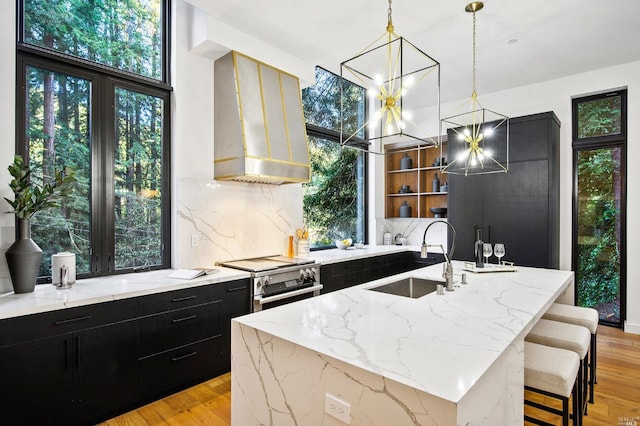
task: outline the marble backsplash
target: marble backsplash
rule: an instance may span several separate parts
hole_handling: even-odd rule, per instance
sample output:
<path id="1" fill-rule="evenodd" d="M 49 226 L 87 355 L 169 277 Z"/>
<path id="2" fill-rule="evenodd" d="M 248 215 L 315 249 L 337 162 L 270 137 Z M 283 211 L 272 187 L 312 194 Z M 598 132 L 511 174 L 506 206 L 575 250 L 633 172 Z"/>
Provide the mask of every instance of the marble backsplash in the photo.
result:
<path id="1" fill-rule="evenodd" d="M 177 181 L 176 186 L 173 252 L 174 267 L 182 268 L 203 267 L 210 266 L 217 262 L 233 259 L 287 253 L 288 236 L 303 225 L 302 202 L 303 193 L 301 184 L 279 185 L 256 184 L 237 182 L 217 181 L 212 179 L 182 178 Z"/>
<path id="2" fill-rule="evenodd" d="M 394 240 L 397 234 L 406 239 L 406 245 L 417 246 L 421 245 L 424 233 L 427 226 L 432 222 L 439 219 L 393 218 L 395 219 L 381 219 L 377 220 L 376 237 L 369 240 L 378 244 L 383 244 L 383 233 L 390 232 Z M 447 234 L 448 227 L 444 224 L 436 224 L 430 228 L 426 238 L 427 244 L 437 244 L 447 248 Z M 430 249 L 430 251 L 439 251 L 436 249 Z"/>

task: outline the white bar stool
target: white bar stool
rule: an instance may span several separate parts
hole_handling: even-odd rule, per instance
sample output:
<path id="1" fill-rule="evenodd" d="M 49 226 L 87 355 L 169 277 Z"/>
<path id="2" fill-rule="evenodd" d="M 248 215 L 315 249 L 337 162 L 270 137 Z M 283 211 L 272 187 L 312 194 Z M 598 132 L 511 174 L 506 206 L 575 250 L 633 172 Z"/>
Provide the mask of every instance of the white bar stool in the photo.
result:
<path id="1" fill-rule="evenodd" d="M 581 411 L 579 407 L 579 393 L 577 384 L 580 382 L 579 373 L 580 359 L 576 353 L 572 351 L 542 345 L 525 341 L 524 364 L 524 377 L 525 389 L 539 394 L 558 399 L 562 401 L 562 411 L 533 401 L 525 399 L 524 404 L 561 416 L 563 426 L 569 426 L 569 397 L 572 396 L 573 425 L 578 426 L 581 422 Z M 548 423 L 525 414 L 524 419 L 529 422 L 540 425 L 548 425 Z"/>
<path id="2" fill-rule="evenodd" d="M 578 374 L 580 378 L 577 383 L 579 404 L 581 408 L 581 413 L 586 413 L 586 401 L 588 380 L 587 369 L 588 353 L 590 345 L 590 335 L 589 330 L 581 326 L 543 319 L 540 319 L 525 338 L 525 341 L 567 350 L 572 351 L 578 355 L 580 362 Z"/>
<path id="3" fill-rule="evenodd" d="M 599 315 L 596 309 L 576 306 L 557 303 L 553 303 L 542 318 L 572 324 L 578 325 L 588 328 L 591 334 L 591 343 L 589 359 L 589 382 L 590 386 L 589 395 L 589 402 L 594 404 L 594 386 L 596 382 L 596 370 L 597 352 L 596 348 L 597 338 L 597 329 L 599 321 Z"/>

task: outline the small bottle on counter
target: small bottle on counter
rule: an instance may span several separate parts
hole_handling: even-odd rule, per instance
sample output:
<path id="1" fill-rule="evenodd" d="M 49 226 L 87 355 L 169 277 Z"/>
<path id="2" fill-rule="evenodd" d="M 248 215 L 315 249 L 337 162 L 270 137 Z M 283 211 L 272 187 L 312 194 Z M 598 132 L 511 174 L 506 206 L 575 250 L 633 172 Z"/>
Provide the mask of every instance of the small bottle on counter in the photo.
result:
<path id="1" fill-rule="evenodd" d="M 475 267 L 478 268 L 484 268 L 483 253 L 483 242 L 481 238 L 482 231 L 481 229 L 477 229 L 476 234 L 477 232 L 477 238 L 475 244 L 474 250 L 475 254 Z"/>
<path id="2" fill-rule="evenodd" d="M 287 257 L 294 257 L 294 239 L 293 235 L 292 235 L 288 237 L 289 239 L 288 244 Z"/>

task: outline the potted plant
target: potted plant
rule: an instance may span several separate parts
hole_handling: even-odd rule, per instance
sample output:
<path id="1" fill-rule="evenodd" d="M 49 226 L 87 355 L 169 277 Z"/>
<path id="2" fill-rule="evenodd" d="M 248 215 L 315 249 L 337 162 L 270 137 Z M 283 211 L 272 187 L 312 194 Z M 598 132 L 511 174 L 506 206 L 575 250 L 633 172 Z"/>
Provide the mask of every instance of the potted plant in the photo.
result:
<path id="1" fill-rule="evenodd" d="M 76 181 L 75 170 L 68 168 L 64 171 L 54 170 L 53 182 L 40 184 L 31 181 L 31 169 L 20 155 L 16 155 L 13 162 L 8 168 L 9 172 L 13 178 L 9 185 L 14 194 L 14 200 L 4 198 L 12 208 L 10 212 L 15 214 L 18 221 L 18 238 L 5 253 L 15 293 L 28 293 L 34 290 L 42 256 L 42 250 L 31 238 L 31 218 L 40 211 L 50 208 L 60 206 L 59 202 L 70 194 Z"/>

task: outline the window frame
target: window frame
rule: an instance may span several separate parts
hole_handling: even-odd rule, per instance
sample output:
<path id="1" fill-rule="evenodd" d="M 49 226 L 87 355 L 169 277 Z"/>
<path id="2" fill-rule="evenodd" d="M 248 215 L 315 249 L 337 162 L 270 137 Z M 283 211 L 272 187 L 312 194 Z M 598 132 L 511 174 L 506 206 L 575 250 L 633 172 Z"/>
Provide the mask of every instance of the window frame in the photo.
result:
<path id="1" fill-rule="evenodd" d="M 336 130 L 331 129 L 308 123 L 305 120 L 307 135 L 313 137 L 322 138 L 340 145 L 345 149 L 353 149 L 362 153 L 363 157 L 363 176 L 364 180 L 363 187 L 363 203 L 364 207 L 362 224 L 363 228 L 364 243 L 369 244 L 368 220 L 369 214 L 369 181 L 369 165 L 368 150 L 361 147 L 367 146 L 369 126 L 364 126 L 364 139 L 354 138 L 354 144 L 341 144 L 341 132 Z M 365 89 L 364 98 L 365 124 L 367 121 L 367 117 L 369 113 L 369 100 Z M 310 251 L 318 251 L 336 248 L 334 245 L 320 247 L 312 247 Z M 340 79 L 340 76 L 320 66 L 316 66 L 315 68 L 334 75 Z M 350 83 L 359 86 L 351 81 Z"/>
<path id="2" fill-rule="evenodd" d="M 90 188 L 90 217 L 91 225 L 90 272 L 77 273 L 77 278 L 85 278 L 121 274 L 145 270 L 167 269 L 171 267 L 171 137 L 171 94 L 169 61 L 171 49 L 170 40 L 171 0 L 162 0 L 163 63 L 162 68 L 163 81 L 138 75 L 69 55 L 24 43 L 24 29 L 23 0 L 18 0 L 16 51 L 16 111 L 26 111 L 26 86 L 27 68 L 31 66 L 91 81 L 90 146 L 91 177 Z M 160 264 L 149 266 L 115 269 L 115 231 L 114 214 L 115 200 L 114 185 L 115 113 L 115 93 L 116 87 L 163 99 L 162 139 L 162 166 L 161 201 L 162 205 L 161 232 L 162 243 Z M 24 156 L 29 153 L 26 144 L 26 113 L 16 113 L 16 123 L 15 154 Z M 38 284 L 51 282 L 51 276 L 39 276 Z"/>

